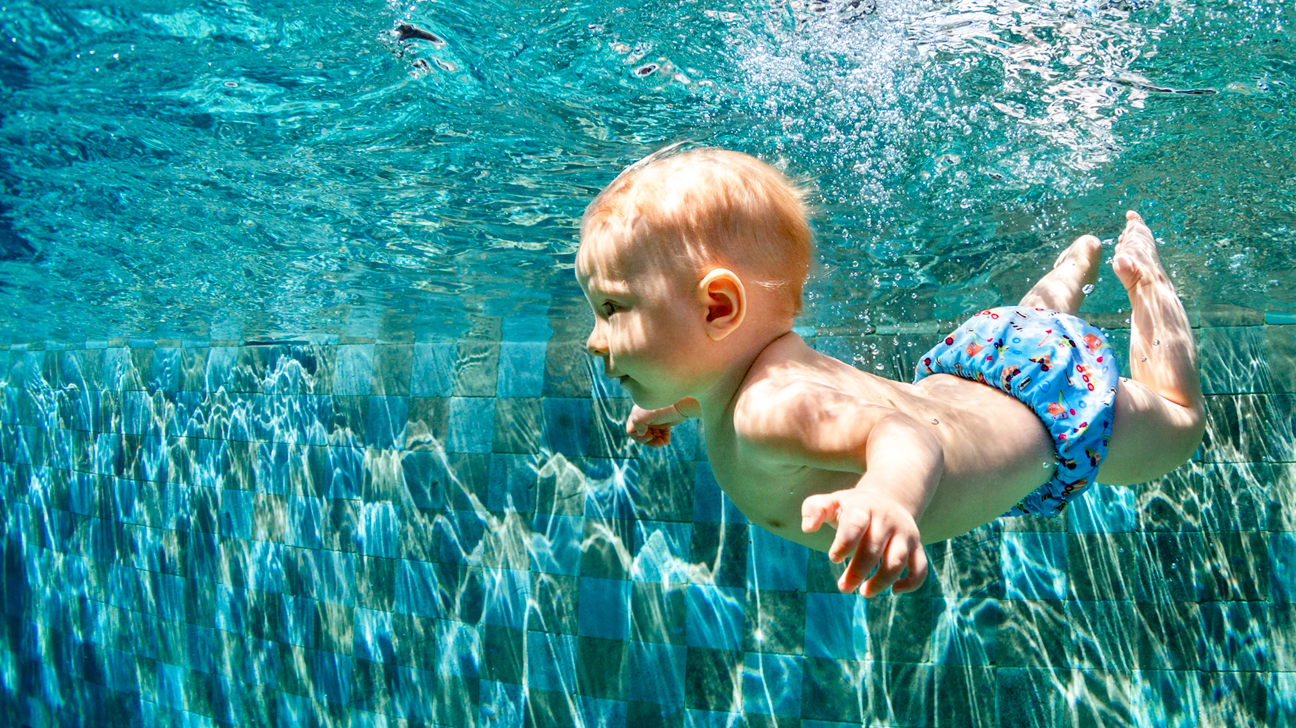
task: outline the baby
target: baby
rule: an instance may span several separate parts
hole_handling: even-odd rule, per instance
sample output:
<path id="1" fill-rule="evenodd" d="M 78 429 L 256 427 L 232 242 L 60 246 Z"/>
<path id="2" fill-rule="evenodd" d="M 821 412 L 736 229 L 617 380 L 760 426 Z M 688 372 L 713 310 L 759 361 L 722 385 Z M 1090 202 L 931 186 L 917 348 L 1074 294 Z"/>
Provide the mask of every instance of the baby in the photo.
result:
<path id="1" fill-rule="evenodd" d="M 586 346 L 636 403 L 625 427 L 635 441 L 659 448 L 669 442 L 670 428 L 693 416 L 702 418 L 709 460 L 718 483 L 751 522 L 792 541 L 826 552 L 835 564 L 850 559 L 837 586 L 869 596 L 920 588 L 929 568 L 922 544 L 947 540 L 1004 515 L 1056 515 L 1096 481 L 1116 485 L 1144 482 L 1171 471 L 1191 456 L 1204 434 L 1204 411 L 1189 320 L 1158 258 L 1154 238 L 1137 213 L 1129 212 L 1111 263 L 1132 303 L 1130 359 L 1133 379 L 1122 379 L 1103 333 L 1076 317 L 1086 287 L 1098 277 L 1102 248 L 1093 235 L 1077 239 L 1017 305 L 980 312 L 923 356 L 913 384 L 878 377 L 814 351 L 793 330 L 812 249 L 802 194 L 776 169 L 747 155 L 713 148 L 671 155 L 653 155 L 627 169 L 596 197 L 584 213 L 575 272 L 596 317 Z"/>

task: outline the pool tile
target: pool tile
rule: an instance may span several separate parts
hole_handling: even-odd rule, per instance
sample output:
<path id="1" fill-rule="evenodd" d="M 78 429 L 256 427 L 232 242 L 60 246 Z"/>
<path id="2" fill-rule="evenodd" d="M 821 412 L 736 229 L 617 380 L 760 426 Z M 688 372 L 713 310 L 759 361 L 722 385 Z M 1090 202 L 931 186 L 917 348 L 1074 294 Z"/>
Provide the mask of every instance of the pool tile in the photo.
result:
<path id="1" fill-rule="evenodd" d="M 570 456 L 584 456 L 590 453 L 591 406 L 589 399 L 573 398 L 546 398 L 542 402 L 543 447 L 549 451 Z"/>
<path id="2" fill-rule="evenodd" d="M 1261 326 L 1206 327 L 1199 330 L 1198 342 L 1200 373 L 1203 394 L 1220 394 L 1257 393 L 1273 391 L 1269 367 L 1265 354 L 1266 327 Z"/>
<path id="3" fill-rule="evenodd" d="M 671 706 L 684 706 L 684 680 L 687 652 L 684 646 L 630 641 L 628 652 L 628 672 L 635 677 L 630 681 L 628 697 L 632 700 Z"/>
<path id="4" fill-rule="evenodd" d="M 582 576 L 579 581 L 578 634 L 583 637 L 617 640 L 628 640 L 630 631 L 631 582 L 617 579 L 604 579 Z"/>
<path id="5" fill-rule="evenodd" d="M 870 602 L 857 594 L 817 593 L 806 594 L 804 654 L 810 657 L 834 658 L 848 660 L 866 660 L 869 656 L 868 624 L 867 609 Z"/>
<path id="6" fill-rule="evenodd" d="M 545 367 L 545 359 L 547 345 L 545 341 L 502 341 L 499 346 L 498 379 L 494 395 L 501 398 L 512 398 L 517 397 L 538 398 L 542 395 Z"/>
<path id="7" fill-rule="evenodd" d="M 1127 533 L 1135 530 L 1137 521 L 1136 494 L 1135 489 L 1100 485 L 1096 485 L 1075 501 L 1067 508 L 1068 532 L 1073 533 Z"/>
<path id="8" fill-rule="evenodd" d="M 734 652 L 741 650 L 744 633 L 745 590 L 739 588 L 690 583 L 685 589 L 684 595 L 685 609 L 685 642 L 687 646 Z"/>
<path id="9" fill-rule="evenodd" d="M 402 396 L 371 396 L 369 400 L 366 440 L 369 446 L 382 449 L 401 449 L 405 447 L 409 410 L 409 399 Z"/>
<path id="10" fill-rule="evenodd" d="M 416 397 L 427 397 L 448 398 L 454 391 L 454 381 L 456 348 L 454 343 L 430 343 L 414 344 L 412 352 L 411 394 Z"/>
<path id="11" fill-rule="evenodd" d="M 499 344 L 491 342 L 461 341 L 456 343 L 454 365 L 455 369 L 453 395 L 457 397 L 494 397 L 498 374 L 499 360 Z"/>
<path id="12" fill-rule="evenodd" d="M 546 397 L 590 397 L 592 385 L 590 362 L 591 357 L 585 347 L 584 339 L 573 340 L 553 337 L 546 344 L 542 393 Z"/>
<path id="13" fill-rule="evenodd" d="M 584 529 L 584 519 L 579 517 L 543 514 L 537 514 L 532 524 L 531 544 L 528 550 L 532 571 L 544 574 L 564 575 L 573 577 L 579 575 L 581 559 L 581 541 Z"/>
<path id="14" fill-rule="evenodd" d="M 1275 602 L 1296 603 L 1296 533 L 1288 532 L 1276 532 L 1269 535 L 1269 548 L 1270 598 Z"/>
<path id="15" fill-rule="evenodd" d="M 630 570 L 631 580 L 675 584 L 682 584 L 688 581 L 690 563 L 689 558 L 691 534 L 691 524 L 662 521 L 639 520 L 634 523 L 633 559 Z"/>
<path id="16" fill-rule="evenodd" d="M 530 600 L 528 604 L 529 613 L 526 621 L 528 630 L 570 635 L 578 634 L 579 612 L 579 578 L 575 576 L 531 572 L 531 574 Z"/>
<path id="17" fill-rule="evenodd" d="M 1067 587 L 1066 560 L 1066 536 L 1061 533 L 1004 533 L 1001 554 L 1005 585 L 1005 599 L 1064 599 Z"/>
<path id="18" fill-rule="evenodd" d="M 362 344 L 364 345 L 341 345 L 336 348 L 336 359 L 332 391 L 336 395 L 370 395 L 373 389 L 374 371 L 374 345 Z"/>
<path id="19" fill-rule="evenodd" d="M 932 600 L 934 623 L 934 631 L 932 639 L 933 660 L 936 664 L 951 665 L 995 665 L 995 638 L 998 631 L 1000 619 L 999 599 L 938 598 Z"/>
<path id="20" fill-rule="evenodd" d="M 750 535 L 746 524 L 701 522 L 692 522 L 689 562 L 706 569 L 714 583 L 721 586 L 742 587 L 746 584 L 747 553 L 750 542 Z M 811 559 L 811 563 L 818 560 Z"/>
<path id="21" fill-rule="evenodd" d="M 412 374 L 414 355 L 413 347 L 408 345 L 386 345 L 380 344 L 373 347 L 373 394 L 401 397 L 408 397 L 412 391 Z"/>
<path id="22" fill-rule="evenodd" d="M 479 397 L 455 397 L 450 400 L 449 421 L 450 430 L 446 445 L 447 452 L 464 453 L 489 453 L 492 449 L 492 440 L 496 402 L 493 398 Z"/>
<path id="23" fill-rule="evenodd" d="M 449 432 L 449 399 L 439 397 L 413 397 L 409 401 L 405 440 L 405 447 L 411 450 L 439 450 L 444 448 Z"/>
<path id="24" fill-rule="evenodd" d="M 743 712 L 756 714 L 796 718 L 801 716 L 801 690 L 804 659 L 793 655 L 749 653 L 744 654 L 743 671 Z"/>
<path id="25" fill-rule="evenodd" d="M 695 478 L 695 464 L 691 461 L 670 460 L 661 458 L 647 459 L 640 457 L 634 500 L 636 517 L 641 519 L 683 522 L 690 520 L 694 500 L 693 485 Z"/>
<path id="26" fill-rule="evenodd" d="M 488 400 L 494 402 L 491 451 L 505 453 L 526 454 L 538 451 L 542 435 L 542 402 L 537 399 L 501 399 Z"/>
<path id="27" fill-rule="evenodd" d="M 800 655 L 805 641 L 804 631 L 806 611 L 806 593 L 802 591 L 782 591 L 749 588 L 744 592 L 746 598 L 743 642 L 744 652 L 755 652 Z"/>
<path id="28" fill-rule="evenodd" d="M 661 583 L 634 581 L 631 586 L 631 640 L 676 644 L 684 644 L 686 640 L 686 585 L 665 585 Z"/>
<path id="29" fill-rule="evenodd" d="M 807 580 L 807 565 L 809 550 L 805 547 L 783 539 L 759 527 L 753 526 L 749 529 L 751 541 L 748 553 L 747 568 L 747 585 L 749 589 L 792 591 L 805 591 Z"/>

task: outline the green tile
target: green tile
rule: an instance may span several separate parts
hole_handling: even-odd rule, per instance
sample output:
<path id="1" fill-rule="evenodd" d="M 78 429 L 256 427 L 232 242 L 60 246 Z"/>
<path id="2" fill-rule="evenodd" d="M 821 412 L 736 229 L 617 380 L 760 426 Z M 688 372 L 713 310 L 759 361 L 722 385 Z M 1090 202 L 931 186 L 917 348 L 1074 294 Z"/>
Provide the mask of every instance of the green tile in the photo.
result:
<path id="1" fill-rule="evenodd" d="M 584 340 L 561 339 L 554 337 L 547 342 L 543 386 L 543 394 L 548 397 L 590 397 L 592 389 L 592 377 L 593 369 L 591 357 L 586 349 Z"/>
<path id="2" fill-rule="evenodd" d="M 374 346 L 373 381 L 373 395 L 409 396 L 411 390 L 411 375 L 413 359 L 413 347 L 409 345 L 379 345 Z"/>
<path id="3" fill-rule="evenodd" d="M 495 407 L 493 452 L 523 454 L 539 452 L 542 428 L 542 407 L 540 399 L 522 398 L 498 398 Z"/>
<path id="4" fill-rule="evenodd" d="M 499 362 L 499 344 L 492 342 L 459 341 L 456 346 L 455 374 L 453 395 L 457 397 L 493 397 L 495 392 Z"/>
<path id="5" fill-rule="evenodd" d="M 686 612 L 685 598 L 685 585 L 675 584 L 667 585 L 657 582 L 644 582 L 634 581 L 631 586 L 631 638 L 637 641 L 676 644 L 684 644 Z"/>
<path id="6" fill-rule="evenodd" d="M 579 598 L 579 577 L 573 576 L 546 574 L 532 571 L 530 575 L 531 581 L 531 598 L 527 604 L 531 611 L 528 617 L 527 626 L 529 630 L 570 635 L 577 635 Z"/>
<path id="7" fill-rule="evenodd" d="M 742 712 L 742 687 L 743 653 L 739 651 L 728 651 L 699 648 L 687 648 L 685 675 L 685 705 L 688 709 L 722 712 Z"/>
<path id="8" fill-rule="evenodd" d="M 743 642 L 744 651 L 751 652 L 800 655 L 803 649 L 806 606 L 806 592 L 747 589 L 745 593 L 746 597 Z"/>
<path id="9" fill-rule="evenodd" d="M 1066 666 L 1067 654 L 1068 626 L 1066 622 L 1066 602 L 1051 600 L 1002 600 L 1000 604 L 1000 624 L 995 640 L 995 664 L 1000 667 L 1015 667 L 1035 669 L 1060 668 Z"/>
<path id="10" fill-rule="evenodd" d="M 409 399 L 409 411 L 406 429 L 406 450 L 426 450 L 443 451 L 449 432 L 449 399 L 437 397 L 418 397 Z"/>

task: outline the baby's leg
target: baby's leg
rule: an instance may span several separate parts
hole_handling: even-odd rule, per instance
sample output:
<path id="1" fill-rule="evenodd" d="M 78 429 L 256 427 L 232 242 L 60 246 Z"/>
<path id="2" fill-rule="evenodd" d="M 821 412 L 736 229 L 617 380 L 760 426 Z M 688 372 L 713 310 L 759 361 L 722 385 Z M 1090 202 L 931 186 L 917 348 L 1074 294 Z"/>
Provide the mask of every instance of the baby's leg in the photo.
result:
<path id="1" fill-rule="evenodd" d="M 1022 299 L 1019 305 L 1032 308 L 1042 308 L 1076 314 L 1084 298 L 1083 286 L 1093 284 L 1097 279 L 1101 253 L 1101 242 L 1091 234 L 1079 238 L 1058 257 L 1052 270 L 1036 283 Z"/>
<path id="2" fill-rule="evenodd" d="M 1130 368 L 1132 380 L 1122 380 L 1116 396 L 1114 421 L 1108 456 L 1100 468 L 1097 481 L 1115 485 L 1142 482 L 1164 475 L 1189 458 L 1200 443 L 1205 425 L 1204 407 L 1200 387 L 1195 346 L 1186 313 L 1160 263 L 1153 236 L 1139 215 L 1127 212 L 1127 225 L 1116 247 L 1112 266 L 1127 290 L 1132 308 L 1130 338 Z"/>

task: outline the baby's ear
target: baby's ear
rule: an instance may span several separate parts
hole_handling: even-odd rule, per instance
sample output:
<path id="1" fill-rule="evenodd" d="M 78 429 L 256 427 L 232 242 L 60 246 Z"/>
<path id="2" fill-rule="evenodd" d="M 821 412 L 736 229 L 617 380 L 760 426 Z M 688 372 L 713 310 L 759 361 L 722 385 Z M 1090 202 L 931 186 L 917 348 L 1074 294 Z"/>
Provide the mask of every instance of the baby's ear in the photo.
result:
<path id="1" fill-rule="evenodd" d="M 744 287 L 739 277 L 730 270 L 721 268 L 713 270 L 706 275 L 699 284 L 698 289 L 706 307 L 706 326 L 708 334 L 713 340 L 719 341 L 731 333 L 743 322 L 746 311 L 746 299 Z"/>

